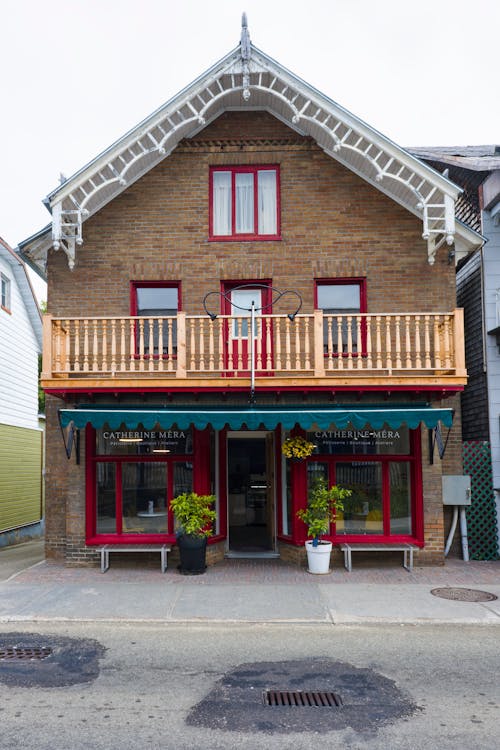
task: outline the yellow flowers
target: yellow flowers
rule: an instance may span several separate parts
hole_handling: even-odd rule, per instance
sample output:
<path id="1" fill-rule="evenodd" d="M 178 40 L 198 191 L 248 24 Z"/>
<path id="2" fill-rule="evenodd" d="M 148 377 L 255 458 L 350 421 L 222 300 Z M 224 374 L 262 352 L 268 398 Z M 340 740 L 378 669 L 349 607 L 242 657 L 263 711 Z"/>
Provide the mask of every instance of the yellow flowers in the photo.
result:
<path id="1" fill-rule="evenodd" d="M 287 438 L 282 445 L 282 453 L 289 459 L 303 459 L 309 457 L 313 452 L 316 446 L 311 442 L 300 436 Z"/>

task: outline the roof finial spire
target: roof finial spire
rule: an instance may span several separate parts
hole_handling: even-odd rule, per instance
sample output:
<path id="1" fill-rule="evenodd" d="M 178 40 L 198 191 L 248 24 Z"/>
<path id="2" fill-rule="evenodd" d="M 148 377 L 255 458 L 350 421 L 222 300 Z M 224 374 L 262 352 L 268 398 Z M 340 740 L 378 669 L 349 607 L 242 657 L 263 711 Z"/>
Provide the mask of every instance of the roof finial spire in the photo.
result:
<path id="1" fill-rule="evenodd" d="M 242 63 L 242 69 L 243 77 L 242 81 L 243 87 L 243 98 L 247 102 L 251 95 L 250 88 L 249 63 L 251 56 L 251 44 L 248 29 L 246 12 L 242 13 L 242 26 L 240 47 L 240 51 Z"/>
<path id="2" fill-rule="evenodd" d="M 241 54 L 242 58 L 246 61 L 250 59 L 251 53 L 251 44 L 248 29 L 247 15 L 243 11 L 242 17 L 241 46 Z"/>

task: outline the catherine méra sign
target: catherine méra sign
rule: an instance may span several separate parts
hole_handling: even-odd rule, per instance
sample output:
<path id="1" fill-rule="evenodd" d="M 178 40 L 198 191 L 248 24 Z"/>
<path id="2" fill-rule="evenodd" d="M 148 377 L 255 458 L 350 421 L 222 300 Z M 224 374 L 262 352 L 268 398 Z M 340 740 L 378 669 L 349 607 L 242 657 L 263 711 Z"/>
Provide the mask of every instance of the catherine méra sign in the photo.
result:
<path id="1" fill-rule="evenodd" d="M 136 453 L 142 454 L 155 453 L 191 454 L 193 444 L 191 430 L 181 430 L 174 427 L 167 429 L 147 430 L 139 428 L 132 430 L 123 429 L 117 430 L 103 429 L 97 431 L 97 454 Z"/>
<path id="2" fill-rule="evenodd" d="M 350 424 L 346 430 L 333 429 L 324 431 L 320 430 L 308 433 L 307 438 L 316 445 L 314 454 L 393 454 L 404 455 L 410 452 L 409 430 L 405 425 L 396 429 L 385 426 L 381 429 L 375 430 L 368 426 L 363 429 L 355 429 Z"/>

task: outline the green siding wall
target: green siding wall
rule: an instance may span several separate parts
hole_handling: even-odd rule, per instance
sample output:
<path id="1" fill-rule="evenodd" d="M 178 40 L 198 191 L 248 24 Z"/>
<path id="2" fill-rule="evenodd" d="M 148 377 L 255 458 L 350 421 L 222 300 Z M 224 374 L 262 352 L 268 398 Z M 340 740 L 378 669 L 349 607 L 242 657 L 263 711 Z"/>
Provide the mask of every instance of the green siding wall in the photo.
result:
<path id="1" fill-rule="evenodd" d="M 0 531 L 19 526 L 39 521 L 41 517 L 42 457 L 42 432 L 38 431 L 0 424 Z"/>

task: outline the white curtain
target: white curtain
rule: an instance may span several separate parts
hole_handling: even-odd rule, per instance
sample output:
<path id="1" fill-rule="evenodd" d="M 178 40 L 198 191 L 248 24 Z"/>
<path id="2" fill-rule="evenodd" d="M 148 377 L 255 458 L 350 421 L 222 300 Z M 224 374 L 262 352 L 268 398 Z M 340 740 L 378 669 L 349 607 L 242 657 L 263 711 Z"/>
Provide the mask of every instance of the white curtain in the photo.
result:
<path id="1" fill-rule="evenodd" d="M 224 236 L 232 234 L 231 227 L 231 172 L 214 171 L 212 175 L 213 179 L 213 234 L 217 236 Z"/>
<path id="2" fill-rule="evenodd" d="M 236 201 L 236 233 L 241 234 L 254 234 L 254 199 L 253 184 L 254 176 L 250 173 L 237 173 L 235 177 Z"/>
<path id="3" fill-rule="evenodd" d="M 276 174 L 276 170 L 260 170 L 258 173 L 258 220 L 259 226 L 258 231 L 259 235 L 273 235 L 277 234 L 277 201 Z"/>

